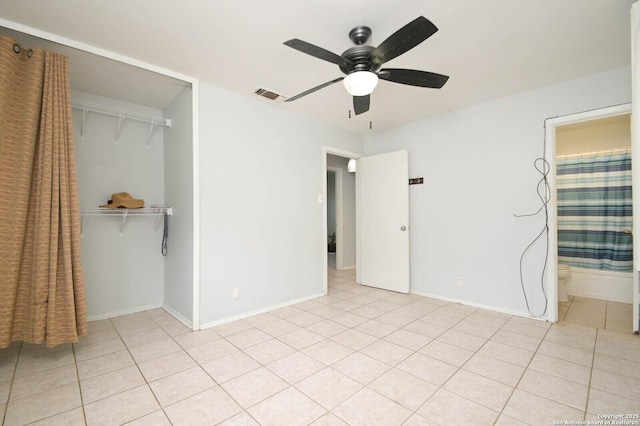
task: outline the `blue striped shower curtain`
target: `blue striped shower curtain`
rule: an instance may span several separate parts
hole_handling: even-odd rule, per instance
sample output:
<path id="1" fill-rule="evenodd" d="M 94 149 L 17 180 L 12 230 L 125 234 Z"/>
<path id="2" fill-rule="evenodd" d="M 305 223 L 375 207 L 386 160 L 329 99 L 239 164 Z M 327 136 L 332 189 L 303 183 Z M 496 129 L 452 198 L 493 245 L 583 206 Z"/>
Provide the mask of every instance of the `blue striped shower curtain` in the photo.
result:
<path id="1" fill-rule="evenodd" d="M 617 150 L 615 153 L 558 157 L 557 162 L 558 247 L 558 262 L 576 267 L 614 271 L 632 271 L 632 236 L 629 232 L 632 228 L 632 194 L 631 153 Z"/>

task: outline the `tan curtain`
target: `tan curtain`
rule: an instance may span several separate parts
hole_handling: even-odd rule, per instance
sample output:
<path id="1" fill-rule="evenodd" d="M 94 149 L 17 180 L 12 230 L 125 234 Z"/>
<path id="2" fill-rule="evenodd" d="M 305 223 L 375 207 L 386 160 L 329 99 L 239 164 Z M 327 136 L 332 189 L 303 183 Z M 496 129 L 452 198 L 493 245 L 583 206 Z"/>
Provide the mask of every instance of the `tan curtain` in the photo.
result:
<path id="1" fill-rule="evenodd" d="M 45 343 L 48 348 L 62 343 L 74 342 L 87 332 L 83 275 L 80 264 L 80 227 L 67 58 L 59 54 L 39 49 L 24 49 L 9 37 L 0 36 L 0 347 L 5 347 L 16 340 L 34 343 Z"/>

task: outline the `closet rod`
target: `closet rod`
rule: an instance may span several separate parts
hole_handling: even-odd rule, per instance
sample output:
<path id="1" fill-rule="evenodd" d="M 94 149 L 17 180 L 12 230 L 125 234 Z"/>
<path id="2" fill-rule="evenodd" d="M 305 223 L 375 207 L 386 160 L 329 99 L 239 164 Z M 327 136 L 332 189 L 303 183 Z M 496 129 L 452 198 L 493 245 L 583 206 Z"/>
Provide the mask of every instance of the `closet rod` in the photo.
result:
<path id="1" fill-rule="evenodd" d="M 171 127 L 172 124 L 171 119 L 162 117 L 156 117 L 146 114 L 129 111 L 108 106 L 81 101 L 72 101 L 72 108 L 92 112 L 123 118 L 135 120 L 153 124 L 154 125 L 161 125 L 167 127 Z"/>

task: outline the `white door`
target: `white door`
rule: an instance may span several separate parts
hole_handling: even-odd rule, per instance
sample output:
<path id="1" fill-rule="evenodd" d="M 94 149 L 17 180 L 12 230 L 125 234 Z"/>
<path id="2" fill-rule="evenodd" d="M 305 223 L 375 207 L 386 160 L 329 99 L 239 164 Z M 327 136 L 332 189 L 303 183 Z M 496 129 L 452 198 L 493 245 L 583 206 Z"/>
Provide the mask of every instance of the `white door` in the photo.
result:
<path id="1" fill-rule="evenodd" d="M 360 284 L 405 293 L 409 292 L 410 287 L 409 264 L 409 223 L 408 152 L 404 150 L 357 159 L 356 178 L 356 215 L 357 262 L 356 281 Z"/>

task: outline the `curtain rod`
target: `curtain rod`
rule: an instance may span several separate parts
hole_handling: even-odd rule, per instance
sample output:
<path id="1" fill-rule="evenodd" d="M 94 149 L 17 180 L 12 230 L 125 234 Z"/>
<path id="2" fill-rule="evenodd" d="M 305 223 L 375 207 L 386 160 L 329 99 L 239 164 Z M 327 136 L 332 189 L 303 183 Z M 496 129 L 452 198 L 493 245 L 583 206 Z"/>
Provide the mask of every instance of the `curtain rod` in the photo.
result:
<path id="1" fill-rule="evenodd" d="M 109 106 L 82 101 L 72 101 L 72 108 L 87 111 L 123 118 L 130 119 L 167 127 L 171 127 L 172 124 L 170 119 L 162 117 L 156 117 L 149 115 L 125 110 Z"/>
<path id="2" fill-rule="evenodd" d="M 577 157 L 590 156 L 602 154 L 607 154 L 622 153 L 631 152 L 631 146 L 627 146 L 623 147 L 618 147 L 601 150 L 586 152 L 576 153 L 557 155 L 556 158 L 561 159 L 573 158 Z"/>

